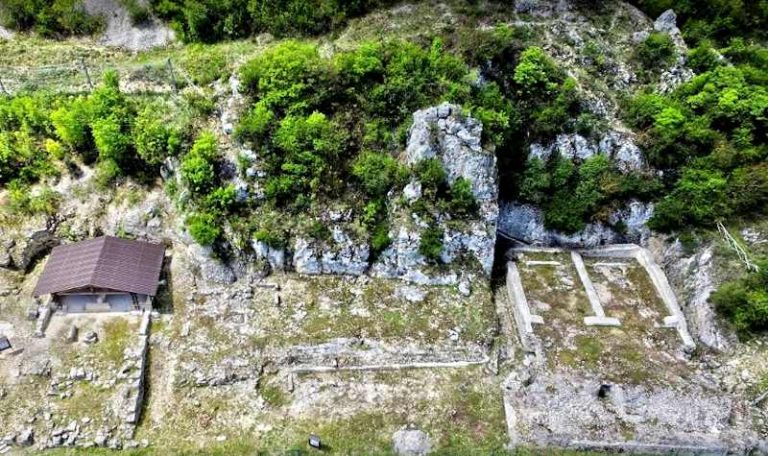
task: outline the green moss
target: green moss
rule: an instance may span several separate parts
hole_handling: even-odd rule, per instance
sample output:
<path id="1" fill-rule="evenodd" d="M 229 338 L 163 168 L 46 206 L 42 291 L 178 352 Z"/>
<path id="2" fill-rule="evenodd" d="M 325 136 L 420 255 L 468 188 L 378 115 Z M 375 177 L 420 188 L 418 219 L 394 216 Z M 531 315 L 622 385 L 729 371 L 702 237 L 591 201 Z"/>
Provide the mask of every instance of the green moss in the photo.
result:
<path id="1" fill-rule="evenodd" d="M 132 324 L 126 318 L 115 318 L 105 322 L 99 335 L 99 342 L 93 346 L 94 353 L 97 358 L 112 365 L 119 366 L 123 359 L 123 353 L 128 344 L 131 335 L 134 329 Z"/>

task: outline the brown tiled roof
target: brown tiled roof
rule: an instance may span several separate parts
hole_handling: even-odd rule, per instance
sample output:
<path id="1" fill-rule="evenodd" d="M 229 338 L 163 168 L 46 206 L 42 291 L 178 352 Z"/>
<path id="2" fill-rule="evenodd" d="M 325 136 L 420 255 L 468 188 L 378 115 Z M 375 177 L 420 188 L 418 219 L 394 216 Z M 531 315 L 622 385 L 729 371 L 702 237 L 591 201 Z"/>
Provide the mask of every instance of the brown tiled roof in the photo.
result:
<path id="1" fill-rule="evenodd" d="M 154 296 L 157 290 L 165 250 L 163 245 L 104 236 L 68 245 L 60 245 L 53 249 L 33 293 L 34 296 L 63 292 L 86 287 L 100 288 Z"/>

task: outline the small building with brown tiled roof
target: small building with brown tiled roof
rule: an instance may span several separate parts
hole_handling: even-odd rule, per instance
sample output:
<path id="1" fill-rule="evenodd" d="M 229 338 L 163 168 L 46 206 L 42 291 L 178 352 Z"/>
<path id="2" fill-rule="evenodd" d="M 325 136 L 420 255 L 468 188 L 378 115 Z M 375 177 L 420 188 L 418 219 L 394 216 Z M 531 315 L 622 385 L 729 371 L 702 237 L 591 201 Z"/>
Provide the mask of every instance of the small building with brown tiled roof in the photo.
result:
<path id="1" fill-rule="evenodd" d="M 72 244 L 56 246 L 52 251 L 33 292 L 34 297 L 50 295 L 55 303 L 63 310 L 69 312 L 87 312 L 151 310 L 152 301 L 158 290 L 165 249 L 163 245 L 108 236 L 104 236 Z"/>

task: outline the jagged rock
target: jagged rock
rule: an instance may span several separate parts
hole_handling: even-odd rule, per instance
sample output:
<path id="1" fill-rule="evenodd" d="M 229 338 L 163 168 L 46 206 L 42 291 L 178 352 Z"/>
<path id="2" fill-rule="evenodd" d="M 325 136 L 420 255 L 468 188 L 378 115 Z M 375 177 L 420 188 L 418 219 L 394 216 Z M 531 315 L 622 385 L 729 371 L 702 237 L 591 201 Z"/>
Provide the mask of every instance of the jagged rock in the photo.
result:
<path id="1" fill-rule="evenodd" d="M 236 276 L 231 267 L 225 264 L 220 260 L 214 256 L 213 250 L 209 247 L 204 247 L 196 244 L 192 244 L 187 247 L 187 255 L 197 266 L 203 278 L 210 282 L 221 284 L 230 284 L 236 281 Z"/>
<path id="2" fill-rule="evenodd" d="M 30 427 L 23 430 L 16 436 L 15 441 L 17 445 L 24 446 L 31 446 L 34 442 L 34 429 Z"/>
<path id="3" fill-rule="evenodd" d="M 693 71 L 685 66 L 688 49 L 681 32 L 676 24 L 676 15 L 674 11 L 670 9 L 661 14 L 654 23 L 654 29 L 659 32 L 668 33 L 672 39 L 675 45 L 678 58 L 672 67 L 662 71 L 657 90 L 662 93 L 668 93 L 672 91 L 682 84 L 690 80 L 694 75 Z"/>
<path id="4" fill-rule="evenodd" d="M 600 140 L 598 146 L 598 151 L 607 155 L 613 159 L 621 171 L 633 171 L 645 169 L 645 163 L 642 152 L 636 144 L 632 135 L 628 133 L 610 130 Z"/>
<path id="5" fill-rule="evenodd" d="M 24 271 L 28 270 L 33 261 L 59 244 L 59 240 L 52 231 L 45 229 L 34 229 L 15 240 L 9 253 L 12 262 L 12 266 L 20 270 Z"/>
<path id="6" fill-rule="evenodd" d="M 274 270 L 283 271 L 286 267 L 286 253 L 284 248 L 273 247 L 264 242 L 256 240 L 252 240 L 252 247 L 258 259 L 267 261 L 271 268 Z"/>
<path id="7" fill-rule="evenodd" d="M 412 181 L 404 187 L 403 191 L 403 195 L 406 199 L 408 203 L 412 203 L 416 201 L 421 198 L 422 194 L 422 187 L 421 182 L 417 181 Z"/>
<path id="8" fill-rule="evenodd" d="M 651 243 L 652 250 L 659 259 L 659 263 L 663 265 L 672 286 L 676 289 L 691 332 L 701 343 L 712 349 L 720 351 L 727 350 L 736 342 L 735 336 L 719 323 L 714 309 L 709 300 L 710 295 L 717 287 L 714 278 L 713 263 L 713 247 L 710 245 L 690 256 L 685 256 L 678 240 L 670 246 L 655 241 Z"/>
<path id="9" fill-rule="evenodd" d="M 411 166 L 423 160 L 433 158 L 439 159 L 445 169 L 447 182 L 451 184 L 460 178 L 467 179 L 479 208 L 477 217 L 462 224 L 460 228 L 447 226 L 448 214 L 438 217 L 438 223 L 444 231 L 442 262 L 448 265 L 463 255 L 476 259 L 485 274 L 490 274 L 493 262 L 496 226 L 498 215 L 498 194 L 496 160 L 494 154 L 481 148 L 482 124 L 474 118 L 464 116 L 460 106 L 444 103 L 414 113 L 404 160 Z M 391 218 L 394 222 L 389 234 L 393 242 L 379 256 L 372 268 L 373 274 L 381 277 L 400 278 L 417 283 L 456 283 L 456 274 L 438 275 L 426 273 L 427 260 L 419 252 L 421 232 L 426 226 L 425 222 L 408 217 L 407 208 L 395 207 Z M 412 201 L 420 197 L 420 185 L 411 182 L 403 191 L 405 201 Z"/>
<path id="10" fill-rule="evenodd" d="M 692 79 L 694 75 L 693 71 L 681 65 L 677 65 L 669 70 L 665 70 L 661 75 L 657 90 L 662 93 L 667 93 L 671 92 L 684 83 Z"/>
<path id="11" fill-rule="evenodd" d="M 370 249 L 367 243 L 354 241 L 340 226 L 333 226 L 331 230 L 332 239 L 324 242 L 312 241 L 302 238 L 296 240 L 294 246 L 293 265 L 297 272 L 305 274 L 319 274 L 352 275 L 359 276 L 367 271 Z"/>
<path id="12" fill-rule="evenodd" d="M 0 244 L 0 267 L 5 268 L 9 268 L 13 266 L 13 261 L 10 253 L 15 244 L 15 241 L 11 239 L 5 239 Z"/>
<path id="13" fill-rule="evenodd" d="M 673 9 L 668 9 L 661 14 L 654 22 L 654 28 L 656 31 L 670 34 L 671 36 L 680 35 L 680 31 L 676 23 L 677 18 L 676 14 Z"/>
<path id="14" fill-rule="evenodd" d="M 529 159 L 536 158 L 546 161 L 555 153 L 562 157 L 583 161 L 593 156 L 598 152 L 606 155 L 616 162 L 620 170 L 625 171 L 641 170 L 645 168 L 642 152 L 635 143 L 633 137 L 630 133 L 610 129 L 598 142 L 591 141 L 578 134 L 563 134 L 557 135 L 554 142 L 548 145 L 537 143 L 532 144 L 529 148 Z"/>
<path id="15" fill-rule="evenodd" d="M 616 227 L 621 221 L 626 228 L 621 234 L 605 223 L 590 223 L 582 231 L 571 234 L 567 234 L 548 229 L 544 225 L 543 213 L 539 208 L 527 204 L 509 203 L 502 206 L 499 222 L 499 230 L 507 235 L 519 240 L 536 245 L 558 245 L 572 247 L 592 247 L 605 244 L 621 242 L 636 242 L 644 244 L 650 233 L 647 227 L 647 222 L 653 214 L 653 205 L 631 200 L 627 206 L 614 212 L 608 217 L 608 221 Z"/>
<path id="16" fill-rule="evenodd" d="M 423 456 L 428 454 L 431 450 L 431 440 L 425 432 L 417 429 L 409 429 L 405 428 L 397 431 L 393 434 L 393 448 L 395 453 L 400 456 Z"/>
<path id="17" fill-rule="evenodd" d="M 119 205 L 110 204 L 107 208 L 103 225 L 106 233 L 120 233 L 138 238 L 156 241 L 163 237 L 163 220 L 168 212 L 167 199 L 162 190 L 157 189 L 148 193 L 138 202 L 126 200 Z"/>
<path id="18" fill-rule="evenodd" d="M 621 233 L 623 242 L 632 242 L 642 245 L 646 245 L 651 233 L 647 225 L 654 213 L 654 203 L 644 203 L 634 200 L 629 202 L 625 208 L 618 209 L 610 215 L 608 220 L 611 225 L 618 226 L 621 222 L 625 228 L 625 232 Z"/>

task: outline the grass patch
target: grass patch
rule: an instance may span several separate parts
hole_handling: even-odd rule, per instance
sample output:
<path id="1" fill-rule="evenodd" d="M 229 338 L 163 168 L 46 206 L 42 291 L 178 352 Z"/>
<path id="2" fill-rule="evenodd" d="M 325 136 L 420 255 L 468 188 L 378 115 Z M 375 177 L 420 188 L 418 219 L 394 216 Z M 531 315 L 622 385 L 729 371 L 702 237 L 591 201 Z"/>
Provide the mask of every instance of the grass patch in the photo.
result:
<path id="1" fill-rule="evenodd" d="M 275 407 L 280 407 L 287 404 L 289 402 L 288 398 L 284 392 L 279 386 L 268 384 L 260 388 L 260 393 L 262 397 L 270 406 Z"/>
<path id="2" fill-rule="evenodd" d="M 604 350 L 602 343 L 598 338 L 592 336 L 580 335 L 575 338 L 575 342 L 580 359 L 589 366 L 593 366 L 597 365 L 601 358 Z"/>
<path id="3" fill-rule="evenodd" d="M 94 345 L 95 354 L 102 361 L 117 365 L 121 363 L 123 358 L 123 354 L 132 331 L 132 326 L 125 318 L 117 318 L 106 321 L 103 325 L 99 335 L 99 342 Z"/>

